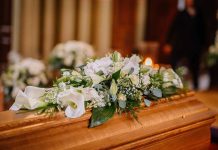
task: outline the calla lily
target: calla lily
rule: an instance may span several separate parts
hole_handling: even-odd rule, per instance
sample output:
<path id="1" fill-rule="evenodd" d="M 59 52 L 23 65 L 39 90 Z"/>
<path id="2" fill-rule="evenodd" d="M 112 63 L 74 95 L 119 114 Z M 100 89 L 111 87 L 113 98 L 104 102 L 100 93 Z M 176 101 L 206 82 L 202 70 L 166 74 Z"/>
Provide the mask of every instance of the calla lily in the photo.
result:
<path id="1" fill-rule="evenodd" d="M 66 107 L 65 111 L 65 115 L 70 118 L 76 118 L 81 116 L 85 113 L 84 96 L 80 93 L 79 93 L 72 89 L 68 89 L 70 90 L 67 90 L 63 92 L 59 93 L 58 100 L 61 104 L 62 106 Z"/>
<path id="2" fill-rule="evenodd" d="M 40 97 L 44 95 L 45 94 L 45 90 L 47 90 L 44 88 L 40 88 L 31 86 L 27 86 L 24 91 L 24 92 L 20 90 L 19 91 L 15 99 L 15 100 L 14 104 L 10 107 L 10 110 L 14 110 L 16 111 L 21 109 L 24 108 L 32 110 L 36 108 L 44 105 L 45 103 L 41 101 L 40 102 Z"/>

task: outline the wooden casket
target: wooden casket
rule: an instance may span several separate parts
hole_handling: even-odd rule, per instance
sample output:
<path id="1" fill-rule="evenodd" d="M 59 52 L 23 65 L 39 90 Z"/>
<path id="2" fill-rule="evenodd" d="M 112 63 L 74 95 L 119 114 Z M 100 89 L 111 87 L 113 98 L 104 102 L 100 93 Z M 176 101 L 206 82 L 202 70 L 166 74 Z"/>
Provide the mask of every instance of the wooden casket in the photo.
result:
<path id="1" fill-rule="evenodd" d="M 100 126 L 93 128 L 88 128 L 88 121 L 92 113 L 88 112 L 80 118 L 72 119 L 66 118 L 62 112 L 52 117 L 41 115 L 37 115 L 33 113 L 27 113 L 17 114 L 12 111 L 0 112 L 0 149 L 4 150 L 15 149 L 29 150 L 58 149 L 62 150 L 67 149 L 87 149 L 91 150 L 96 149 L 132 149 L 161 150 L 190 149 L 203 150 L 208 149 L 210 142 L 210 127 L 215 119 L 215 114 L 199 101 L 195 98 L 194 93 L 188 93 L 187 95 L 175 96 L 170 98 L 174 100 L 169 100 L 154 106 L 143 109 L 138 113 L 139 122 L 130 119 L 123 115 L 115 115 L 111 120 Z"/>

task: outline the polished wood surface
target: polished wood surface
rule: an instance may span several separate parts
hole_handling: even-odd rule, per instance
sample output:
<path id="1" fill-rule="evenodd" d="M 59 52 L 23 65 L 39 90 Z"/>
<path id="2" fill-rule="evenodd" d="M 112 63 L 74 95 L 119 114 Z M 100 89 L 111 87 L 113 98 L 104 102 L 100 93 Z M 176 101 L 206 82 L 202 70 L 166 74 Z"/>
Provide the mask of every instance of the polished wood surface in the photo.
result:
<path id="1" fill-rule="evenodd" d="M 196 99 L 192 92 L 187 95 L 182 95 L 182 97 L 176 97 L 166 100 L 161 104 L 152 106 L 152 107 L 141 110 L 139 114 L 139 123 L 124 116 L 115 115 L 113 118 L 106 123 L 96 128 L 88 128 L 88 120 L 92 113 L 88 112 L 80 118 L 72 119 L 64 117 L 63 112 L 51 117 L 40 115 L 36 115 L 32 113 L 18 114 L 11 111 L 0 112 L 0 149 L 82 149 L 159 149 L 164 149 L 168 150 L 173 149 L 194 149 L 199 150 L 208 148 L 210 143 L 210 125 L 215 119 L 215 114 L 202 103 Z"/>
<path id="2" fill-rule="evenodd" d="M 214 89 L 212 89 L 208 91 L 202 91 L 196 92 L 196 96 L 199 100 L 200 101 L 205 104 L 205 105 L 216 113 L 216 120 L 212 125 L 212 127 L 214 127 L 218 128 L 218 88 Z"/>

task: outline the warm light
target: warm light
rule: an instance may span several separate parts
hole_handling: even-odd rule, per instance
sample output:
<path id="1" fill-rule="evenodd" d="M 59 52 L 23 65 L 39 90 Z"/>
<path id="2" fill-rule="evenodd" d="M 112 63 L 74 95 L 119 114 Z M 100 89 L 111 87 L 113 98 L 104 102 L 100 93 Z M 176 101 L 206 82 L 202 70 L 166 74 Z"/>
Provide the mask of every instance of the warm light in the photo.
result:
<path id="1" fill-rule="evenodd" d="M 154 63 L 153 68 L 158 69 L 160 68 L 159 64 L 155 64 Z"/>
<path id="2" fill-rule="evenodd" d="M 149 57 L 147 57 L 144 62 L 144 64 L 148 66 L 152 66 L 153 64 L 153 62 L 151 58 Z"/>

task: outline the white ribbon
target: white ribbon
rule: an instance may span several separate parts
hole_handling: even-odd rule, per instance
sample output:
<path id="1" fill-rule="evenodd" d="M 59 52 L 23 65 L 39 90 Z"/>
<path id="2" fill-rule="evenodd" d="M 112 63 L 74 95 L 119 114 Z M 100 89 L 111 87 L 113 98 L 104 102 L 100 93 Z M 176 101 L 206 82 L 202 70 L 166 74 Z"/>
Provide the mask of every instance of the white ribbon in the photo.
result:
<path id="1" fill-rule="evenodd" d="M 29 109 L 31 110 L 36 108 L 44 104 L 43 102 L 39 100 L 41 96 L 43 96 L 45 92 L 45 88 L 40 88 L 31 86 L 27 86 L 24 91 L 24 92 L 20 90 L 18 92 L 17 96 L 16 96 L 14 104 L 10 107 L 10 110 L 15 110 L 15 111 L 19 110 L 23 108 Z"/>

